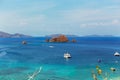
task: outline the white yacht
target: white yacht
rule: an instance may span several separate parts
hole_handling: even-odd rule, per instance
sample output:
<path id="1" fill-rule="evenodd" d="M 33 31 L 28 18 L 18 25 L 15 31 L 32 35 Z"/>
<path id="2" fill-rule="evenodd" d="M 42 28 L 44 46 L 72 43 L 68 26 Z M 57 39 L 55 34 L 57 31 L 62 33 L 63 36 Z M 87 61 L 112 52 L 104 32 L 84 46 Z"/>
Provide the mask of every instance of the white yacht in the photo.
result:
<path id="1" fill-rule="evenodd" d="M 115 51 L 114 56 L 120 56 L 120 53 L 116 52 Z"/>
<path id="2" fill-rule="evenodd" d="M 64 53 L 64 58 L 71 58 L 71 55 L 67 52 L 68 53 Z"/>

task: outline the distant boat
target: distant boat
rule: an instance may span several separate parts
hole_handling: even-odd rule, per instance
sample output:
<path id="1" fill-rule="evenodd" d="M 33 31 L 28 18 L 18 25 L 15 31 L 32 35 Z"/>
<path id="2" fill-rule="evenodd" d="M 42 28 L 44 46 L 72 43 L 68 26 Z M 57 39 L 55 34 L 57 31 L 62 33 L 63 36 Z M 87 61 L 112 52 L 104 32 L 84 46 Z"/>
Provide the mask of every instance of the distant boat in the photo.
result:
<path id="1" fill-rule="evenodd" d="M 101 63 L 103 61 L 100 59 L 98 59 L 98 63 Z"/>
<path id="2" fill-rule="evenodd" d="M 110 70 L 112 71 L 116 71 L 116 68 L 111 67 Z"/>
<path id="3" fill-rule="evenodd" d="M 54 46 L 49 46 L 50 48 L 54 48 Z"/>
<path id="4" fill-rule="evenodd" d="M 26 41 L 22 41 L 22 44 L 27 44 L 27 42 Z"/>
<path id="5" fill-rule="evenodd" d="M 71 55 L 67 52 L 68 53 L 64 53 L 64 58 L 71 58 Z"/>
<path id="6" fill-rule="evenodd" d="M 114 56 L 120 56 L 120 53 L 116 52 L 115 51 Z"/>

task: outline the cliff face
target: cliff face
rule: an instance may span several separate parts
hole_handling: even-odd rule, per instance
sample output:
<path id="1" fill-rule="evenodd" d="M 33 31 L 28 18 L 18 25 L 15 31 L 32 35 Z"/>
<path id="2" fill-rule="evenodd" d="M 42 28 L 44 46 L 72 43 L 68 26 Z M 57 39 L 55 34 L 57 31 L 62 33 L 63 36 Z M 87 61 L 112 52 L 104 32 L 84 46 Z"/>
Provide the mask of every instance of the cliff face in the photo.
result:
<path id="1" fill-rule="evenodd" d="M 59 35 L 61 36 L 51 38 L 49 41 L 50 42 L 68 42 L 68 38 L 64 35 Z"/>

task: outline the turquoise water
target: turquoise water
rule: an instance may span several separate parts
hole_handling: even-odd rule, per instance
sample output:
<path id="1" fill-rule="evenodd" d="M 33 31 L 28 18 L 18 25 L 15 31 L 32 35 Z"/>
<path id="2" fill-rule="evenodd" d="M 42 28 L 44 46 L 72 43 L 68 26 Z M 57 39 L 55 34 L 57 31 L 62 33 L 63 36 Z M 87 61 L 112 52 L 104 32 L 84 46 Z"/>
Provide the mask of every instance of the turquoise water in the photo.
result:
<path id="1" fill-rule="evenodd" d="M 93 38 L 81 37 L 79 38 L 75 38 L 77 39 L 77 43 L 48 43 L 44 42 L 45 38 L 34 38 L 26 39 L 4 38 L 0 39 L 0 80 L 28 80 L 28 77 L 36 72 L 38 72 L 40 67 L 42 67 L 42 68 L 41 72 L 34 77 L 35 78 L 30 80 L 94 80 L 92 76 L 92 72 L 94 72 L 99 80 L 105 80 L 106 76 L 108 79 L 109 80 L 118 80 L 113 78 L 119 78 L 120 76 L 120 57 L 116 57 L 112 55 L 117 51 L 120 52 L 120 38 Z M 64 59 L 63 56 L 65 52 L 67 52 L 71 53 L 72 58 L 70 59 Z M 99 66 L 102 71 L 102 75 L 98 75 L 97 71 L 96 66 Z M 26 45 L 22 45 L 20 41 L 25 40 L 29 43 Z M 117 71 L 113 72 L 109 69 L 112 67 L 116 68 L 116 70 Z M 98 59 L 102 60 L 101 61 L 99 64 Z"/>

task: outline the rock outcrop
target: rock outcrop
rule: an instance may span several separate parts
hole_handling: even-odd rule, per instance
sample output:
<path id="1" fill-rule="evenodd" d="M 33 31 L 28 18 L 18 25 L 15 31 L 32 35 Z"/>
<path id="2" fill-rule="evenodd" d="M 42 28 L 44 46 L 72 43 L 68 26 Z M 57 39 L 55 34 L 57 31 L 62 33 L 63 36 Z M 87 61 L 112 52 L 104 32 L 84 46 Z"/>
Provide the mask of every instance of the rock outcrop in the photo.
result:
<path id="1" fill-rule="evenodd" d="M 74 39 L 73 38 L 71 42 L 75 43 L 78 42 Z"/>
<path id="2" fill-rule="evenodd" d="M 47 39 L 47 42 L 64 42 L 68 42 L 68 38 L 64 35 L 59 35 L 58 37 L 54 37 L 50 39 L 49 40 L 49 41 Z"/>

